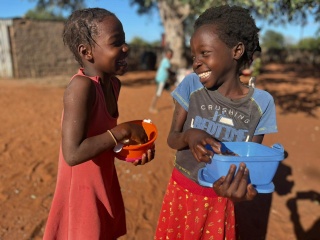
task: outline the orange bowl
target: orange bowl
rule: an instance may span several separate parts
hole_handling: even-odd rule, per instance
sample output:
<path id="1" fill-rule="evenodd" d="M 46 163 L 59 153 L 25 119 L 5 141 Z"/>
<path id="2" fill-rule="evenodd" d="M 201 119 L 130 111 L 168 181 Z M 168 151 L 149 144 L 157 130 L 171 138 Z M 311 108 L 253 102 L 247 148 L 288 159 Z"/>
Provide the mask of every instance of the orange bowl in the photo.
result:
<path id="1" fill-rule="evenodd" d="M 122 150 L 115 153 L 117 159 L 124 160 L 130 162 L 136 161 L 141 159 L 143 154 L 147 152 L 148 149 L 152 149 L 156 146 L 155 145 L 154 143 L 157 137 L 158 133 L 157 127 L 150 121 L 139 120 L 135 120 L 133 121 L 129 121 L 129 123 L 132 123 L 140 125 L 143 127 L 148 137 L 148 142 L 147 142 L 143 144 L 127 145 L 123 145 Z"/>

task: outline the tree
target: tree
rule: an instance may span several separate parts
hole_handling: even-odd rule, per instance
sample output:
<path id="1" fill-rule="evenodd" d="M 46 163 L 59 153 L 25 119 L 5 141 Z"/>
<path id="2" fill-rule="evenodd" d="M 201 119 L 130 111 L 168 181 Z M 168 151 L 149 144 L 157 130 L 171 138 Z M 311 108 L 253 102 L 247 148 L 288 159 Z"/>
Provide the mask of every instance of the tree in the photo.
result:
<path id="1" fill-rule="evenodd" d="M 145 0 L 147 1 L 139 0 L 130 0 L 130 3 L 138 5 L 138 13 L 141 14 L 149 13 L 152 9 L 157 8 L 159 11 L 165 32 L 164 47 L 170 47 L 174 52 L 172 63 L 178 66 L 186 66 L 187 62 L 185 57 L 186 55 L 185 49 L 186 49 L 185 39 L 188 26 L 192 25 L 195 18 L 197 12 L 199 12 L 198 6 L 202 7 L 206 4 L 201 2 L 210 2 L 208 1 L 199 1 L 199 4 L 196 4 L 196 0 L 187 1 L 183 0 Z M 194 10 L 190 7 L 194 7 L 197 9 Z"/>
<path id="2" fill-rule="evenodd" d="M 33 1 L 37 1 L 37 6 L 33 9 L 28 11 L 25 15 L 26 18 L 34 19 L 49 20 L 65 20 L 65 18 L 62 13 L 62 10 L 68 11 L 72 12 L 72 11 L 80 9 L 85 8 L 85 4 L 84 1 L 86 0 L 30 0 Z"/>
<path id="3" fill-rule="evenodd" d="M 138 37 L 134 37 L 131 41 L 130 44 L 138 46 L 147 47 L 145 46 L 150 46 L 150 43 L 146 41 L 142 38 L 137 36 Z"/>
<path id="4" fill-rule="evenodd" d="M 35 0 L 33 1 L 37 1 L 37 7 L 41 9 L 45 9 L 55 7 L 65 10 L 69 10 L 72 11 L 84 8 L 85 6 L 84 0 Z"/>
<path id="5" fill-rule="evenodd" d="M 278 50 L 282 50 L 285 46 L 285 40 L 284 36 L 280 33 L 276 32 L 277 31 L 268 30 L 262 37 L 262 48 Z"/>
<path id="6" fill-rule="evenodd" d="M 195 18 L 208 7 L 213 6 L 217 6 L 222 4 L 239 5 L 248 8 L 253 16 L 257 18 L 267 19 L 270 22 L 284 23 L 287 21 L 296 22 L 300 22 L 302 25 L 306 23 L 307 15 L 311 14 L 315 16 L 316 21 L 320 21 L 320 0 L 313 1 L 289 0 L 273 0 L 269 1 L 259 0 L 254 1 L 244 0 L 240 0 L 236 1 L 232 0 L 205 0 L 207 1 L 196 0 L 130 0 L 131 4 L 134 4 L 138 5 L 138 13 L 141 14 L 147 13 L 154 7 L 158 8 L 162 21 L 164 27 L 167 45 L 174 49 L 174 57 L 172 61 L 181 66 L 185 66 L 186 62 L 182 60 L 185 53 L 185 37 L 187 32 L 187 28 L 190 27 L 190 22 L 194 22 Z"/>
<path id="7" fill-rule="evenodd" d="M 305 38 L 300 40 L 297 45 L 297 48 L 305 50 L 315 51 L 318 50 L 319 52 L 320 48 L 320 37 L 316 38 Z"/>
<path id="8" fill-rule="evenodd" d="M 37 8 L 28 11 L 25 15 L 25 17 L 30 19 L 47 20 L 63 20 L 65 19 L 61 13 L 56 13 L 52 10 L 48 10 L 44 8 L 35 7 Z"/>
<path id="9" fill-rule="evenodd" d="M 137 37 L 133 37 L 132 41 L 131 39 L 130 45 L 132 45 L 144 47 L 151 47 L 160 46 L 160 41 L 150 42 L 149 42 L 144 39 L 140 37 L 136 36 Z"/>
<path id="10" fill-rule="evenodd" d="M 287 21 L 300 23 L 303 26 L 306 22 L 308 14 L 314 15 L 316 21 L 320 21 L 320 0 L 271 0 L 267 1 L 263 0 L 258 0 L 254 1 L 248 0 L 167 0 L 130 0 L 130 4 L 138 6 L 138 13 L 143 14 L 150 13 L 150 10 L 155 9 L 159 11 L 164 28 L 166 39 L 166 45 L 170 47 L 174 50 L 174 56 L 172 60 L 176 65 L 185 66 L 186 62 L 184 57 L 186 54 L 185 41 L 185 37 L 193 23 L 195 18 L 208 7 L 213 6 L 217 6 L 222 4 L 237 5 L 248 8 L 255 19 L 264 19 L 274 23 L 277 22 L 281 24 Z M 57 6 L 64 9 L 69 9 L 73 10 L 78 9 L 84 6 L 84 0 L 34 0 L 38 1 L 38 5 L 42 7 L 51 6 Z"/>

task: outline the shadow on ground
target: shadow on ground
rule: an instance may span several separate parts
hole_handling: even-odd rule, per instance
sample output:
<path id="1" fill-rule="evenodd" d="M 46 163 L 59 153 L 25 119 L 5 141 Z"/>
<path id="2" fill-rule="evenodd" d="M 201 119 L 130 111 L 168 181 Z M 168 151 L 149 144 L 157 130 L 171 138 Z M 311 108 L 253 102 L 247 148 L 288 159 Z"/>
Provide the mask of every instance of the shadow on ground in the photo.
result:
<path id="1" fill-rule="evenodd" d="M 277 106 L 279 106 L 282 110 L 281 114 L 302 112 L 312 117 L 316 117 L 315 111 L 320 105 L 320 71 L 319 73 L 318 68 L 306 66 L 289 65 L 284 65 L 280 68 L 268 68 L 264 69 L 259 80 L 259 87 L 268 91 L 274 98 Z M 279 86 L 282 85 L 286 87 L 285 91 L 278 91 L 276 86 Z M 300 85 L 304 86 L 303 89 L 296 90 L 295 86 Z M 270 74 L 272 74 L 272 78 L 269 78 Z"/>
<path id="2" fill-rule="evenodd" d="M 308 230 L 304 230 L 303 226 L 302 225 L 301 218 L 298 209 L 297 202 L 303 200 L 309 200 L 319 205 L 320 201 L 320 195 L 318 192 L 312 191 L 307 191 L 305 192 L 297 192 L 295 197 L 288 200 L 287 202 L 287 206 L 291 213 L 291 214 L 290 218 L 294 225 L 294 229 L 296 237 L 297 240 L 318 240 L 320 235 L 320 218 L 318 218 Z"/>

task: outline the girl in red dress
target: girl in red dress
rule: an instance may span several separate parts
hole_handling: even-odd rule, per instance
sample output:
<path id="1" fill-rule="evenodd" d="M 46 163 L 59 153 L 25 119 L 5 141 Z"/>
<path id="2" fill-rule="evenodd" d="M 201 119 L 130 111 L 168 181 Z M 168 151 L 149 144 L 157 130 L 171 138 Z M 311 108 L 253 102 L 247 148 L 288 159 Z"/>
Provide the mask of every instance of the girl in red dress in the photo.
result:
<path id="1" fill-rule="evenodd" d="M 119 79 L 115 76 L 125 74 L 127 67 L 126 59 L 129 48 L 125 41 L 125 35 L 122 24 L 114 14 L 104 9 L 96 8 L 75 11 L 66 22 L 63 34 L 64 43 L 68 46 L 81 67 L 71 80 L 65 91 L 64 98 L 64 106 L 62 118 L 62 138 L 59 157 L 59 164 L 56 188 L 45 231 L 44 240 L 56 239 L 61 240 L 114 240 L 126 233 L 125 211 L 117 175 L 114 163 L 114 154 L 113 149 L 116 144 L 126 139 L 131 139 L 139 143 L 147 142 L 147 136 L 143 128 L 135 124 L 124 123 L 117 125 L 117 120 L 119 116 L 117 102 L 121 85 Z M 141 160 L 134 161 L 133 165 L 144 164 L 154 159 L 154 151 L 149 149 L 143 155 Z"/>

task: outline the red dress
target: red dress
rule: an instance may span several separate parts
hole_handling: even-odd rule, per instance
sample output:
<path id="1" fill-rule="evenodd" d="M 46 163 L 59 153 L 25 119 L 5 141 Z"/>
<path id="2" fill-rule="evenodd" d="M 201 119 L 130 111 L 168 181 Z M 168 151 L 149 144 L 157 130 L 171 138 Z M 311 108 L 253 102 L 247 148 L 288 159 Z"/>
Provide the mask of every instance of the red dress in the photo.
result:
<path id="1" fill-rule="evenodd" d="M 98 156 L 84 163 L 71 167 L 65 161 L 60 146 L 58 173 L 56 187 L 54 196 L 46 226 L 43 240 L 51 240 L 55 239 L 60 240 L 113 240 L 120 236 L 126 234 L 125 213 L 124 206 L 114 162 L 114 155 L 112 150 L 106 151 L 102 153 Z M 88 137 L 94 136 L 103 133 L 117 125 L 117 118 L 110 116 L 107 110 L 102 89 L 99 83 L 99 77 L 91 77 L 96 89 L 96 97 L 91 116 L 88 133 Z M 112 79 L 112 83 L 116 98 L 118 98 L 120 87 L 117 79 Z M 81 68 L 77 75 L 84 75 Z"/>
<path id="2" fill-rule="evenodd" d="M 224 197 L 218 197 L 212 188 L 203 187 L 187 178 L 174 167 L 164 198 L 155 235 L 153 240 L 179 239 L 180 240 L 236 240 L 235 227 L 235 219 L 233 202 Z"/>

